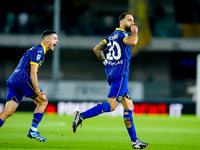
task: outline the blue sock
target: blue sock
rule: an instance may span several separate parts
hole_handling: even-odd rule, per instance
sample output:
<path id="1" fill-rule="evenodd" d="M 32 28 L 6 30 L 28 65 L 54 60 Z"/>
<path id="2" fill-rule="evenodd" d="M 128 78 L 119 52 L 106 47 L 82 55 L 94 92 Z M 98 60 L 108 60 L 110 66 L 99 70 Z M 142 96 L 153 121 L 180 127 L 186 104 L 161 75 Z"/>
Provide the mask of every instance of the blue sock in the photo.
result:
<path id="1" fill-rule="evenodd" d="M 105 102 L 101 103 L 98 103 L 97 105 L 90 109 L 80 114 L 80 115 L 82 118 L 83 119 L 90 118 L 106 112 L 110 112 L 111 110 L 111 106 L 109 102 Z"/>
<path id="2" fill-rule="evenodd" d="M 5 120 L 4 122 L 1 118 L 0 120 L 0 127 L 4 124 Z"/>
<path id="3" fill-rule="evenodd" d="M 38 124 L 40 123 L 43 117 L 43 113 L 35 113 L 33 116 L 32 125 L 31 126 L 31 130 L 36 131 L 37 131 Z"/>
<path id="4" fill-rule="evenodd" d="M 124 112 L 124 122 L 128 131 L 130 137 L 132 142 L 136 142 L 137 139 L 135 127 L 133 121 L 133 115 L 132 117 L 133 112 L 134 111 L 130 110 L 125 109 Z"/>

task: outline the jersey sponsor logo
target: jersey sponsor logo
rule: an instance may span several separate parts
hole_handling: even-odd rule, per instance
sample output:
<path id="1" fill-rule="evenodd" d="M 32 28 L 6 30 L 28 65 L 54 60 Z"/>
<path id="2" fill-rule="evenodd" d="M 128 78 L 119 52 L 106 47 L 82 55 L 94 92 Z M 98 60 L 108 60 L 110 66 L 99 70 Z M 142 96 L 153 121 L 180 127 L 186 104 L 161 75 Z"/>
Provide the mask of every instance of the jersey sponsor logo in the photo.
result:
<path id="1" fill-rule="evenodd" d="M 108 61 L 108 64 L 114 66 L 118 65 L 123 64 L 123 60 L 118 60 L 120 61 L 114 62 Z"/>
<path id="2" fill-rule="evenodd" d="M 39 53 L 36 58 L 37 61 L 39 61 L 41 57 L 41 55 Z"/>

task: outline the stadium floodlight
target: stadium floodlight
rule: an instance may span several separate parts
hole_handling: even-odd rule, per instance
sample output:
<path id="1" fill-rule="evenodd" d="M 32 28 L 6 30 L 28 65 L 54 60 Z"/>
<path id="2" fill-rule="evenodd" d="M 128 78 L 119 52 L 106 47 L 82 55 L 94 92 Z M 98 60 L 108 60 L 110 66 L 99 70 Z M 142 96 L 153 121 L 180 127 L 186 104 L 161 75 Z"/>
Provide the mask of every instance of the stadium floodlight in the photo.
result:
<path id="1" fill-rule="evenodd" d="M 197 64 L 196 73 L 197 71 L 196 76 L 196 113 L 197 117 L 199 117 L 200 119 L 200 54 L 198 54 L 197 57 Z"/>

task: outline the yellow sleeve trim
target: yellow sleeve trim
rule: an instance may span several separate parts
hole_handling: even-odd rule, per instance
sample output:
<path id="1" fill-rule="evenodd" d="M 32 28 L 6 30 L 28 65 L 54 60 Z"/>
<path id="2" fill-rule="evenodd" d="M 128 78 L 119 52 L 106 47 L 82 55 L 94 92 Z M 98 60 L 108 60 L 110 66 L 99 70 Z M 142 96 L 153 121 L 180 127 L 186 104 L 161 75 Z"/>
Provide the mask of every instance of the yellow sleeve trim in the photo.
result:
<path id="1" fill-rule="evenodd" d="M 106 45 L 107 43 L 106 39 L 105 38 L 104 40 L 103 40 Z"/>
<path id="2" fill-rule="evenodd" d="M 31 61 L 30 64 L 38 66 L 39 64 L 36 63 Z"/>
<path id="3" fill-rule="evenodd" d="M 128 38 L 130 37 L 125 37 L 123 40 L 123 42 Z"/>

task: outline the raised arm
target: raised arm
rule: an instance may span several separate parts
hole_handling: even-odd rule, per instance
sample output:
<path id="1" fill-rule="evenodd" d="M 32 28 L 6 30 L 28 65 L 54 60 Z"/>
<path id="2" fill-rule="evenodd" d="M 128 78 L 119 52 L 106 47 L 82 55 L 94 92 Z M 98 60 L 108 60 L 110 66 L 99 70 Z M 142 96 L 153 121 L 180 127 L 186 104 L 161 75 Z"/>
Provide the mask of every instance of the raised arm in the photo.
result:
<path id="1" fill-rule="evenodd" d="M 105 65 L 107 64 L 107 61 L 103 52 L 103 51 L 107 46 L 107 44 L 103 41 L 102 41 L 98 44 L 97 44 L 93 50 L 96 55 L 101 62 Z"/>
<path id="2" fill-rule="evenodd" d="M 138 41 L 138 33 L 137 35 L 138 31 L 138 27 L 133 25 L 131 25 L 131 29 L 132 35 L 124 40 L 124 42 L 123 40 L 124 44 L 128 45 L 133 47 L 136 46 L 136 45 Z"/>

